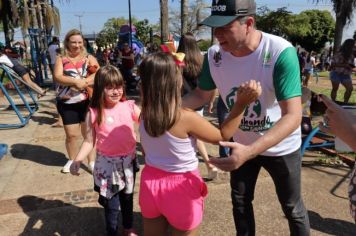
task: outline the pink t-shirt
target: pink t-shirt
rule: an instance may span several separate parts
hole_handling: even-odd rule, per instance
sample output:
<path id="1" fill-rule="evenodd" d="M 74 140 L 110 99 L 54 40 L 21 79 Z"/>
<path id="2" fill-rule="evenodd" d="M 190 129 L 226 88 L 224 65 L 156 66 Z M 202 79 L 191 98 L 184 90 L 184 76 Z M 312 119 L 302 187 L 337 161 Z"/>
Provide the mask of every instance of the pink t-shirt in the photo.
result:
<path id="1" fill-rule="evenodd" d="M 92 123 L 96 133 L 96 147 L 97 151 L 103 155 L 108 156 L 121 156 L 130 154 L 134 152 L 136 147 L 136 135 L 134 129 L 134 122 L 139 120 L 135 113 L 135 102 L 132 100 L 128 100 L 126 101 L 117 103 L 113 108 L 109 109 L 103 109 L 103 115 L 104 117 L 100 126 L 95 122 L 97 117 L 97 109 L 90 108 Z"/>

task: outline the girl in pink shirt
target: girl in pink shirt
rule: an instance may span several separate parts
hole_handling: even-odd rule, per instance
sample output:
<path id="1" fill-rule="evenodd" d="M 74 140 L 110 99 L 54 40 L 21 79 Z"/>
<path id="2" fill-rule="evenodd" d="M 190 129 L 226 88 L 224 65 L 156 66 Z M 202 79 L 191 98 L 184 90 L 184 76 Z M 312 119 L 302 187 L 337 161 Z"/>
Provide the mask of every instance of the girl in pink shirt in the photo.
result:
<path id="1" fill-rule="evenodd" d="M 123 219 L 124 235 L 132 236 L 136 235 L 132 227 L 133 221 L 133 191 L 135 180 L 135 175 L 137 163 L 135 154 L 136 146 L 136 136 L 134 130 L 134 123 L 139 121 L 140 110 L 131 99 L 126 101 L 123 77 L 117 68 L 109 65 L 101 68 L 96 74 L 94 81 L 94 90 L 93 95 L 88 113 L 86 117 L 87 128 L 85 138 L 80 150 L 70 168 L 71 173 L 78 176 L 81 163 L 96 144 L 97 158 L 95 164 L 93 173 L 94 179 L 94 189 L 100 193 L 98 202 L 104 207 L 105 213 L 107 235 L 118 235 L 119 208 L 121 208 Z"/>
<path id="2" fill-rule="evenodd" d="M 143 218 L 145 236 L 154 236 L 167 235 L 168 224 L 172 229 L 172 235 L 196 235 L 203 216 L 204 198 L 207 194 L 207 188 L 198 171 L 198 160 L 195 153 L 195 138 L 208 142 L 217 144 L 220 140 L 229 140 L 239 126 L 243 114 L 246 106 L 257 98 L 261 93 L 261 85 L 255 81 L 245 82 L 237 91 L 236 101 L 227 118 L 221 127 L 221 131 L 216 128 L 205 119 L 193 111 L 182 107 L 181 91 L 183 83 L 182 74 L 179 67 L 182 61 L 168 53 L 152 53 L 144 58 L 139 68 L 141 83 L 142 112 L 139 130 L 141 142 L 145 155 L 145 166 L 141 174 L 139 201 Z"/>

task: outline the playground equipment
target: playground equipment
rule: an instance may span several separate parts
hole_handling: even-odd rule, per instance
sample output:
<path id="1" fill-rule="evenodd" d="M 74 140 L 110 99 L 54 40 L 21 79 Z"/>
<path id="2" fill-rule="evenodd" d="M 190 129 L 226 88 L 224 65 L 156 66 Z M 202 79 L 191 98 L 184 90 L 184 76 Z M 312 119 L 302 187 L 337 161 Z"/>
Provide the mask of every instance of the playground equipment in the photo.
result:
<path id="1" fill-rule="evenodd" d="M 38 104 L 28 84 L 10 68 L 4 64 L 0 64 L 0 68 L 2 71 L 0 79 L 0 88 L 10 105 L 6 110 L 13 110 L 18 118 L 20 123 L 10 123 L 6 121 L 8 123 L 0 123 L 0 129 L 13 128 L 19 128 L 25 126 L 28 122 L 31 117 L 35 112 L 38 108 Z M 7 90 L 5 86 L 4 87 L 5 76 L 13 86 L 16 93 L 19 97 L 21 102 L 16 104 L 13 98 Z M 26 86 L 24 93 L 19 87 L 15 81 L 19 81 Z M 29 96 L 29 98 L 25 98 L 26 92 Z M 2 110 L 0 114 L 4 112 Z M 22 114 L 26 112 L 28 114 Z M 24 111 L 20 111 L 24 109 Z"/>
<path id="2" fill-rule="evenodd" d="M 7 154 L 8 145 L 6 144 L 0 143 L 0 161 L 3 157 L 3 156 Z"/>

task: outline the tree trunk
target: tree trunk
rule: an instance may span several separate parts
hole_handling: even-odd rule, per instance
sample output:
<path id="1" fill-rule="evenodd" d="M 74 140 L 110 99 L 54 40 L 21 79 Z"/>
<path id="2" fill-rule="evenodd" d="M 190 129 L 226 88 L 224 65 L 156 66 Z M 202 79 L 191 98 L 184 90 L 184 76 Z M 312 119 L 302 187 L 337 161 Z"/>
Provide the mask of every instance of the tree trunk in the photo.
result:
<path id="1" fill-rule="evenodd" d="M 5 13 L 2 17 L 3 31 L 4 31 L 5 43 L 6 46 L 10 46 L 10 42 L 11 42 L 9 30 L 8 21 L 6 14 Z"/>
<path id="2" fill-rule="evenodd" d="M 334 54 L 339 50 L 341 43 L 343 35 L 343 31 L 345 24 L 342 23 L 342 19 L 341 21 L 339 18 L 338 16 L 336 19 L 335 29 L 334 42 L 333 52 Z"/>
<path id="3" fill-rule="evenodd" d="M 168 21 L 168 0 L 160 0 L 160 10 L 161 32 L 161 42 L 163 43 L 168 41 L 169 34 Z"/>
<path id="4" fill-rule="evenodd" d="M 181 35 L 184 35 L 188 30 L 188 4 L 189 0 L 181 0 Z"/>
<path id="5" fill-rule="evenodd" d="M 2 23 L 3 25 L 3 29 L 5 40 L 5 44 L 6 46 L 10 46 L 11 38 L 10 39 L 9 25 L 9 21 L 8 17 L 6 13 L 7 10 L 9 10 L 9 2 L 7 1 L 2 1 L 1 18 Z"/>
<path id="6" fill-rule="evenodd" d="M 36 12 L 36 8 L 34 7 L 36 7 L 33 2 L 30 1 L 29 4 L 30 4 L 29 6 L 30 14 L 32 15 L 31 17 L 32 21 L 31 28 L 35 28 L 36 29 L 38 28 L 38 24 Z"/>

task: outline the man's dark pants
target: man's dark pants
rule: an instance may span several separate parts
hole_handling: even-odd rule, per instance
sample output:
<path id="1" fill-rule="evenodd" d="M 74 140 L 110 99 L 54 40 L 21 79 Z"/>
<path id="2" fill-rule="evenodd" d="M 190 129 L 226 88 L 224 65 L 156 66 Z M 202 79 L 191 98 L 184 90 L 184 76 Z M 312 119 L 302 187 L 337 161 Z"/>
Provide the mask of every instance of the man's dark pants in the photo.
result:
<path id="1" fill-rule="evenodd" d="M 290 235 L 309 235 L 310 231 L 309 218 L 301 197 L 301 162 L 300 149 L 288 155 L 276 157 L 266 156 L 259 156 L 247 162 L 238 169 L 231 172 L 230 184 L 232 189 L 231 194 L 233 206 L 233 213 L 237 235 L 255 235 L 255 223 L 252 202 L 254 198 L 254 192 L 257 179 L 261 167 L 267 170 L 274 182 L 278 198 L 283 210 L 289 223 Z"/>

